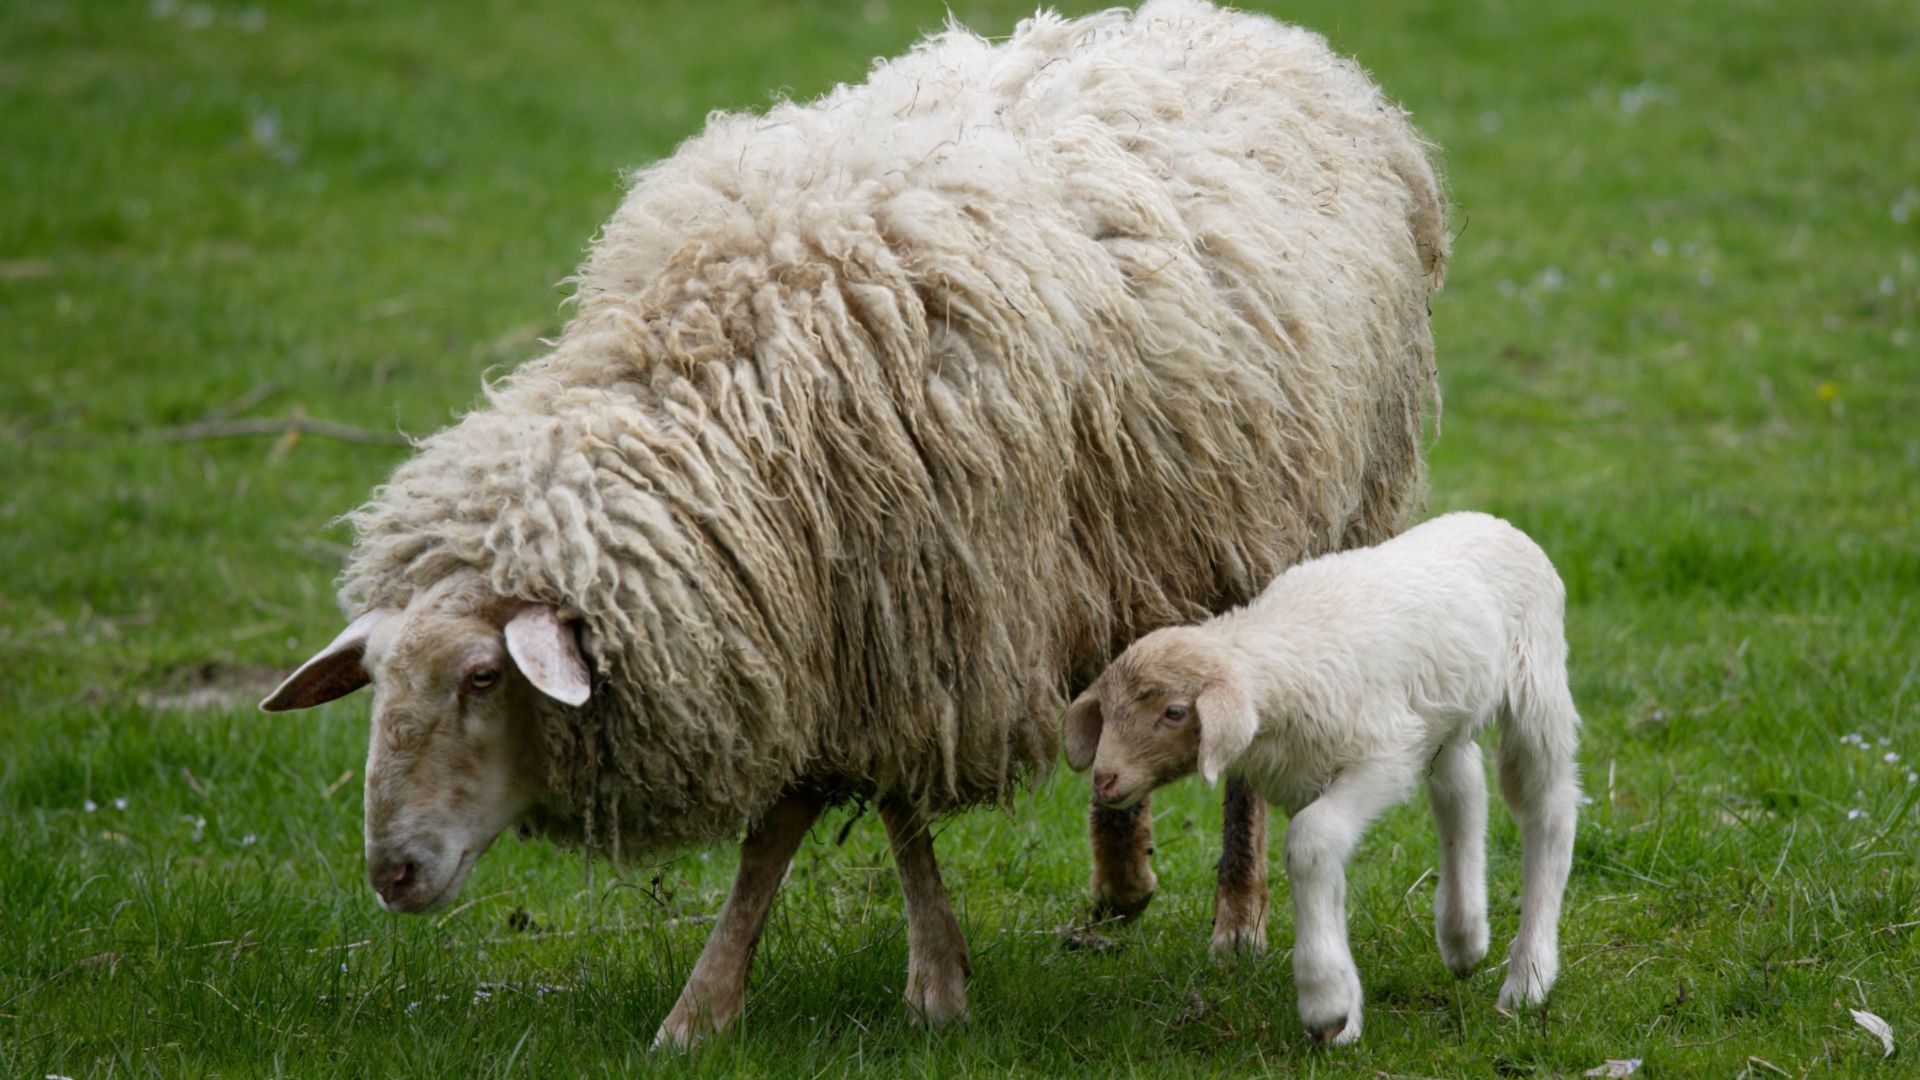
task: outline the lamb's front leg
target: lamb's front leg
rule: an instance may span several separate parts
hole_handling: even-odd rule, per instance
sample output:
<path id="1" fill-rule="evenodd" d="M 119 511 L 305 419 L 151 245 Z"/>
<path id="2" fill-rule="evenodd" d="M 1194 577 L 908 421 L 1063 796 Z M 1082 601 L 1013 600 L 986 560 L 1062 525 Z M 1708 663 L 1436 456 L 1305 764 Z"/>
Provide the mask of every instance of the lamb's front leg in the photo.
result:
<path id="1" fill-rule="evenodd" d="M 1261 954 L 1266 949 L 1268 814 L 1266 802 L 1241 779 L 1228 778 L 1223 801 L 1222 853 L 1218 864 L 1215 911 L 1211 947 L 1216 957 L 1238 952 Z"/>
<path id="2" fill-rule="evenodd" d="M 905 997 L 915 1018 L 935 1027 L 965 1017 L 967 1011 L 966 984 L 971 972 L 968 947 L 950 907 L 940 876 L 927 823 L 913 808 L 888 801 L 879 808 L 886 827 L 900 877 L 908 924 L 909 963 Z"/>
<path id="3" fill-rule="evenodd" d="M 1404 767 L 1378 765 L 1349 771 L 1338 778 L 1319 798 L 1294 815 L 1288 827 L 1285 856 L 1295 913 L 1294 969 L 1300 1015 L 1309 1035 L 1321 1042 L 1347 1044 L 1360 1037 L 1362 1022 L 1362 989 L 1349 947 L 1345 906 L 1347 861 L 1367 828 L 1386 810 L 1404 798 L 1414 779 Z"/>
<path id="4" fill-rule="evenodd" d="M 655 1036 L 653 1047 L 690 1048 L 703 1038 L 721 1030 L 741 1012 L 752 958 L 774 898 L 794 853 L 823 807 L 820 799 L 792 794 L 779 800 L 749 832 L 741 848 L 740 862 L 732 889 L 680 997 Z"/>
<path id="5" fill-rule="evenodd" d="M 1151 796 L 1145 796 L 1128 808 L 1114 810 L 1095 801 L 1089 810 L 1089 832 L 1093 858 L 1092 889 L 1096 916 L 1130 920 L 1138 916 L 1151 901 L 1157 886 L 1157 880 L 1151 868 L 1152 838 Z"/>

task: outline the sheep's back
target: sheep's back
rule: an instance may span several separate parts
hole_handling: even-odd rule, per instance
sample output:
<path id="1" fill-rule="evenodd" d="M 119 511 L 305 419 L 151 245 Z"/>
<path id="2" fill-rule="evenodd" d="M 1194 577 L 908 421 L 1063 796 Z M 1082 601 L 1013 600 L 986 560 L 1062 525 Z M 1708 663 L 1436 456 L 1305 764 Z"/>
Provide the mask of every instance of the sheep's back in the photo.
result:
<path id="1" fill-rule="evenodd" d="M 1053 760 L 1059 695 L 1140 632 L 1239 603 L 1298 558 L 1392 534 L 1418 496 L 1420 412 L 1435 393 L 1426 301 L 1447 254 L 1438 186 L 1419 138 L 1360 70 L 1299 28 L 1175 0 L 1073 21 L 1039 15 L 998 45 L 953 28 L 813 104 L 781 104 L 763 116 L 717 115 L 671 157 L 641 172 L 578 274 L 578 310 L 551 355 L 522 369 L 493 398 L 498 414 L 560 417 L 553 443 L 577 470 L 513 458 L 533 504 L 551 504 L 544 477 L 575 475 L 592 491 L 549 519 L 586 522 L 557 547 L 594 547 L 593 571 L 559 573 L 503 544 L 484 551 L 502 585 L 561 596 L 583 615 L 617 694 L 591 738 L 570 729 L 552 751 L 580 793 L 613 777 L 661 807 L 630 827 L 657 838 L 736 829 L 794 781 L 891 794 L 936 810 L 1001 799 Z"/>

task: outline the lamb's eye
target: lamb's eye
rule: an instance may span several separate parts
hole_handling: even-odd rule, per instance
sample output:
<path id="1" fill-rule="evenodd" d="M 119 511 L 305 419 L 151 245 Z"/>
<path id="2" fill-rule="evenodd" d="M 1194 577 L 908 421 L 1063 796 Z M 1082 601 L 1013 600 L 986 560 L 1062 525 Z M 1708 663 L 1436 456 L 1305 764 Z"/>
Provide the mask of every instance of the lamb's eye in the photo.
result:
<path id="1" fill-rule="evenodd" d="M 499 672 L 494 669 L 482 668 L 469 675 L 468 680 L 468 689 L 474 692 L 483 693 L 493 688 L 499 680 Z"/>
<path id="2" fill-rule="evenodd" d="M 1170 705 L 1163 711 L 1162 720 L 1169 725 L 1177 725 L 1185 722 L 1188 716 L 1188 710 L 1185 706 L 1177 705 Z"/>

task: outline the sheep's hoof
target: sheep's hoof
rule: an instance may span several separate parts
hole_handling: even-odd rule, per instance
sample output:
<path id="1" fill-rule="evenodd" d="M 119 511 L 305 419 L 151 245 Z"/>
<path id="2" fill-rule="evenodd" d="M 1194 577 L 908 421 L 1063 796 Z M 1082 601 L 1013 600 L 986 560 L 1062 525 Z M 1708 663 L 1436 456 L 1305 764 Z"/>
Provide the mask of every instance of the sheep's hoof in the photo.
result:
<path id="1" fill-rule="evenodd" d="M 660 1027 L 649 1046 L 649 1053 L 671 1053 L 684 1054 L 696 1049 L 701 1037 L 681 1026 L 673 1023 L 669 1021 Z"/>
<path id="2" fill-rule="evenodd" d="M 1155 894 L 1152 889 L 1134 898 L 1119 898 L 1108 896 L 1096 896 L 1093 905 L 1093 918 L 1099 922 L 1113 921 L 1130 922 L 1137 918 L 1149 905 Z"/>
<path id="3" fill-rule="evenodd" d="M 967 1020 L 968 1008 L 964 984 L 956 987 L 944 988 L 937 991 L 922 990 L 919 994 L 909 993 L 906 999 L 909 1014 L 915 1023 L 930 1029 L 938 1029 Z"/>
<path id="4" fill-rule="evenodd" d="M 1211 939 L 1211 954 L 1217 959 L 1225 960 L 1237 956 L 1260 956 L 1266 951 L 1267 945 L 1264 924 L 1256 923 L 1250 926 L 1226 928 L 1216 928 Z"/>

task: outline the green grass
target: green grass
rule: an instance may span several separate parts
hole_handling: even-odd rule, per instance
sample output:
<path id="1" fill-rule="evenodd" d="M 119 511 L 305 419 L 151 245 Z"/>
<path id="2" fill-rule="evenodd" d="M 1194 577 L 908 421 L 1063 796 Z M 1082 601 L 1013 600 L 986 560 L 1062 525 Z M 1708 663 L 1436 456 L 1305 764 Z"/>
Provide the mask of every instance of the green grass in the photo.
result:
<path id="1" fill-rule="evenodd" d="M 1359 1048 L 1310 1050 L 1294 1018 L 1283 885 L 1265 960 L 1216 967 L 1205 955 L 1218 806 L 1195 784 L 1158 801 L 1161 896 L 1111 955 L 1068 951 L 1052 930 L 1076 915 L 1084 890 L 1083 781 L 1065 774 L 1012 809 L 951 821 L 938 841 L 977 963 L 970 1025 L 930 1036 L 903 1018 L 904 923 L 880 828 L 836 815 L 813 832 L 777 907 L 738 1031 L 690 1061 L 649 1059 L 644 1049 L 700 945 L 732 866 L 722 849 L 619 875 L 542 847 L 507 842 L 480 865 L 457 912 L 409 921 L 377 913 L 361 877 L 358 802 L 365 699 L 295 718 L 257 716 L 243 701 L 168 708 L 197 685 L 253 689 L 338 629 L 328 587 L 344 535 L 330 522 L 384 476 L 402 450 L 309 437 L 156 443 L 141 436 L 265 393 L 252 409 L 424 434 L 473 401 L 483 372 L 529 358 L 562 321 L 560 280 L 620 195 L 619 170 L 664 154 L 711 110 L 817 93 L 941 21 L 939 4 L 806 9 L 771 4 L 129 4 L 9 0 L 0 10 L 0 1040 L 5 1075 L 691 1072 L 1576 1075 L 1608 1058 L 1643 1057 L 1647 1076 L 1821 1071 L 1894 1076 L 1920 1051 L 1920 783 L 1920 523 L 1920 138 L 1920 16 L 1911 3 L 1296 3 L 1279 8 L 1357 55 L 1448 151 L 1458 256 L 1436 312 L 1448 409 L 1432 454 L 1432 510 L 1477 507 L 1510 517 L 1541 540 L 1569 582 L 1574 687 L 1585 714 L 1585 811 L 1564 924 L 1563 975 L 1547 1010 L 1515 1019 L 1493 1011 L 1498 969 L 1454 983 L 1431 946 L 1432 829 L 1418 804 L 1389 816 L 1353 860 L 1352 929 L 1370 1008 Z M 1517 839 L 1498 810 L 1491 854 L 1496 959 L 1516 921 Z M 1003 34 L 1022 3 L 956 6 L 969 25 Z M 1891 1063 L 1847 1012 L 1882 1014 L 1903 1042 Z"/>

